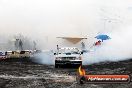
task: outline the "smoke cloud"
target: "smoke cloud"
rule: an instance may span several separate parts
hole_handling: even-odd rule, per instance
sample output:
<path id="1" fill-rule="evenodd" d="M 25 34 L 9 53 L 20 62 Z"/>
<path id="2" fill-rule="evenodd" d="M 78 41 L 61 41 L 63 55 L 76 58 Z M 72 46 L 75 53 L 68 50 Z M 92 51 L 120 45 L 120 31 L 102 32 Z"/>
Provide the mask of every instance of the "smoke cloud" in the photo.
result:
<path id="1" fill-rule="evenodd" d="M 6 47 L 7 51 L 9 46 L 2 46 L 5 45 L 5 41 L 9 45 L 11 50 L 13 50 L 13 43 L 8 41 L 8 40 L 12 41 L 12 35 L 21 34 L 28 37 L 30 41 L 31 40 L 35 40 L 37 44 L 37 48 L 42 50 L 45 49 L 51 50 L 56 49 L 56 45 L 61 42 L 61 45 L 71 45 L 66 43 L 61 40 L 56 39 L 56 37 L 71 36 L 79 36 L 88 37 L 88 38 L 85 42 L 87 49 L 95 42 L 95 36 L 100 33 L 104 34 L 108 34 L 111 38 L 110 40 L 106 41 L 104 41 L 100 47 L 96 47 L 93 52 L 90 52 L 84 55 L 84 59 L 83 63 L 86 64 L 95 63 L 105 61 L 115 61 L 122 60 L 127 58 L 131 58 L 131 51 L 132 53 L 131 44 L 131 27 L 125 26 L 126 25 L 131 25 L 132 21 L 132 4 L 131 0 L 96 0 L 0 0 L 0 38 L 0 45 L 2 50 Z M 51 64 L 54 62 L 50 63 L 50 62 L 52 55 L 48 53 L 47 55 L 47 53 L 43 55 L 39 55 L 42 59 L 41 58 L 40 63 L 41 61 L 45 64 L 47 63 Z M 29 43 L 26 47 L 30 46 L 30 44 Z M 78 46 L 80 46 L 79 43 Z"/>
<path id="2" fill-rule="evenodd" d="M 120 61 L 130 59 L 132 58 L 132 46 L 131 48 L 132 42 L 132 37 L 131 33 L 132 33 L 131 27 L 123 27 L 123 28 L 119 30 L 121 31 L 114 31 L 110 33 L 106 33 L 112 38 L 108 40 L 104 40 L 101 44 L 100 46 L 94 46 L 91 48 L 89 48 L 89 52 L 88 53 L 84 53 L 83 56 L 83 65 L 87 65 L 95 63 L 110 61 Z M 54 65 L 55 56 L 54 58 L 53 52 L 50 51 L 48 52 L 41 53 L 36 55 L 37 60 L 35 62 L 43 64 L 47 64 Z"/>
<path id="3" fill-rule="evenodd" d="M 101 62 L 110 61 L 118 61 L 130 59 L 132 58 L 132 46 L 131 48 L 132 42 L 132 34 L 131 36 L 132 31 L 131 29 L 132 27 L 122 27 L 122 29 L 120 29 L 120 31 L 115 30 L 114 32 L 107 34 L 112 38 L 109 40 L 105 40 L 104 43 L 103 41 L 101 46 L 93 47 L 89 53 L 85 54 L 84 53 L 83 60 L 84 58 L 83 63 L 84 65 L 89 64 Z"/>
<path id="4" fill-rule="evenodd" d="M 39 53 L 33 55 L 35 56 L 31 59 L 34 63 L 35 62 L 40 64 L 53 65 L 54 65 L 55 61 L 55 59 L 54 55 L 52 51 L 46 51 L 44 52 Z"/>

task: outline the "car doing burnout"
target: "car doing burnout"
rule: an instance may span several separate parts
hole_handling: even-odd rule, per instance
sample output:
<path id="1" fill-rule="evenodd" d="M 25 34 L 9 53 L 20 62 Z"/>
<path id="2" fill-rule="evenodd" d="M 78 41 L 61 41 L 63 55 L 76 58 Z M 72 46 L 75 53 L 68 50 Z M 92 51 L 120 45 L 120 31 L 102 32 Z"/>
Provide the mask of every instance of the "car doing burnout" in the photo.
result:
<path id="1" fill-rule="evenodd" d="M 65 47 L 63 48 L 59 48 L 57 52 L 55 54 L 54 52 L 55 58 L 55 68 L 57 68 L 61 66 L 69 66 L 67 67 L 71 66 L 74 67 L 72 66 L 77 66 L 77 67 L 81 65 L 82 65 L 82 54 L 83 54 L 78 48 L 74 47 Z"/>

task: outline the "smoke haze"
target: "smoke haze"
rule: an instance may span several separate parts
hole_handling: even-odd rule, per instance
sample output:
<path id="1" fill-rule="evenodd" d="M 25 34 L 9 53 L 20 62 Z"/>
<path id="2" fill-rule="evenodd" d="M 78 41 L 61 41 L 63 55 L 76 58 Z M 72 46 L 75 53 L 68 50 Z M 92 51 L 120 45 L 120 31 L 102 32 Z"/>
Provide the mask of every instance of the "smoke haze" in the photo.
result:
<path id="1" fill-rule="evenodd" d="M 119 30 L 121 31 L 115 31 L 111 33 L 107 34 L 108 35 L 112 38 L 108 40 L 104 40 L 101 44 L 100 46 L 94 46 L 91 48 L 89 48 L 89 52 L 88 53 L 84 53 L 82 57 L 83 57 L 83 65 L 87 65 L 95 63 L 103 62 L 108 61 L 118 61 L 130 59 L 132 58 L 132 49 L 131 44 L 132 46 L 132 34 L 131 36 L 132 31 L 131 29 L 132 27 L 121 27 L 123 28 Z M 54 65 L 54 60 L 55 58 L 52 52 L 50 51 L 48 52 L 42 53 L 38 55 L 37 53 L 36 57 L 39 58 L 36 62 L 38 63 L 45 64 L 49 64 Z"/>
<path id="2" fill-rule="evenodd" d="M 37 42 L 38 49 L 48 49 L 53 50 L 55 49 L 57 44 L 59 44 L 62 46 L 70 45 L 72 44 L 62 40 L 56 39 L 56 37 L 67 36 L 79 36 L 88 37 L 88 39 L 84 41 L 88 50 L 91 46 L 96 40 L 94 37 L 98 34 L 108 34 L 111 38 L 111 40 L 105 41 L 102 46 L 97 48 L 94 52 L 91 52 L 87 55 L 86 53 L 84 64 L 86 64 L 109 60 L 114 61 L 120 60 L 126 58 L 131 58 L 131 54 L 132 50 L 131 45 L 131 34 L 132 16 L 132 4 L 131 0 L 0 0 L 0 36 L 1 34 L 0 44 L 3 44 L 3 42 L 8 42 L 8 40 L 12 40 L 10 36 L 12 36 L 20 33 L 21 34 L 28 37 L 29 39 L 34 40 Z M 75 46 L 80 47 L 79 43 Z"/>
<path id="3" fill-rule="evenodd" d="M 110 40 L 106 40 L 106 42 L 104 39 L 104 43 L 103 41 L 101 46 L 99 46 L 91 48 L 92 51 L 86 54 L 85 53 L 83 57 L 84 59 L 83 64 L 89 64 L 101 62 L 108 61 L 119 61 L 123 60 L 130 59 L 132 58 L 132 46 L 131 48 L 132 42 L 132 34 L 131 36 L 132 31 L 131 29 L 132 27 L 121 27 L 123 28 L 119 31 L 116 31 L 112 33 L 108 34 L 111 38 Z"/>
<path id="4" fill-rule="evenodd" d="M 55 48 L 57 43 L 63 40 L 59 40 L 55 38 L 57 37 L 64 36 L 81 36 L 88 37 L 88 39 L 86 42 L 88 46 L 92 44 L 93 42 L 93 37 L 97 35 L 99 33 L 105 33 L 110 32 L 114 30 L 118 30 L 120 26 L 120 25 L 129 24 L 131 25 L 131 21 L 132 17 L 131 18 L 132 12 L 132 6 L 131 8 L 132 2 L 129 0 L 100 0 L 102 1 L 96 0 L 66 0 L 16 0 L 0 0 L 0 30 L 1 30 L 0 34 L 7 35 L 12 35 L 21 33 L 22 35 L 27 36 L 34 39 L 39 42 L 39 44 L 40 48 L 45 49 L 53 49 Z M 53 46 L 53 42 L 55 42 L 54 44 Z M 47 43 L 49 44 L 44 44 Z"/>

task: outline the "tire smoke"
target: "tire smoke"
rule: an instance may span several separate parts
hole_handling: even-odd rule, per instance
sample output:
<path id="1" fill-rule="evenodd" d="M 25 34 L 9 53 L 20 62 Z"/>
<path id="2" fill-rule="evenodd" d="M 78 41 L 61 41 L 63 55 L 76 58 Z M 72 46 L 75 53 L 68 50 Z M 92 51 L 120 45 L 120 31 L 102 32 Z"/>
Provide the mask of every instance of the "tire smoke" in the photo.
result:
<path id="1" fill-rule="evenodd" d="M 35 54 L 34 55 L 34 56 L 32 60 L 32 61 L 36 63 L 50 65 L 54 65 L 55 61 L 54 63 L 55 59 L 54 61 L 54 54 L 50 51 L 45 51 L 47 52 L 43 52 Z"/>
<path id="2" fill-rule="evenodd" d="M 107 41 L 102 42 L 102 45 L 95 47 L 92 48 L 90 52 L 84 54 L 83 57 L 83 64 L 88 65 L 86 64 L 91 64 L 96 63 L 108 61 L 118 61 L 130 59 L 132 58 L 132 46 L 131 48 L 132 42 L 132 37 L 131 33 L 132 33 L 131 27 L 129 27 L 119 30 L 117 30 L 113 32 L 108 34 L 111 38 L 110 40 L 105 40 Z"/>

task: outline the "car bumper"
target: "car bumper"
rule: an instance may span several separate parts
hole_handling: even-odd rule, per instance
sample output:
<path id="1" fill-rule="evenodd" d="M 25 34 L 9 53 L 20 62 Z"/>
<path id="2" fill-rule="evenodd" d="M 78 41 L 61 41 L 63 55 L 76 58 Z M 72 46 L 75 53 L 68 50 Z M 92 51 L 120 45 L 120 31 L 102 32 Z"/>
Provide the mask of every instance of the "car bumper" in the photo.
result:
<path id="1" fill-rule="evenodd" d="M 55 64 L 60 65 L 65 65 L 69 64 L 74 65 L 82 65 L 82 61 L 61 61 L 57 60 L 56 59 Z"/>

